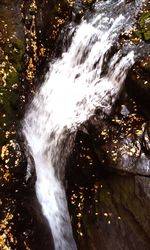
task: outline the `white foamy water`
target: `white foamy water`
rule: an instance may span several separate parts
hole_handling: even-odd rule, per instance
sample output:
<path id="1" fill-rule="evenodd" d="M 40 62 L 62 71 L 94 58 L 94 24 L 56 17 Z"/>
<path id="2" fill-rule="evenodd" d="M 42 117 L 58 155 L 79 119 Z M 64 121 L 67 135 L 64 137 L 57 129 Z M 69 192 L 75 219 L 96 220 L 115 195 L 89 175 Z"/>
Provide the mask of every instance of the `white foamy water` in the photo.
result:
<path id="1" fill-rule="evenodd" d="M 134 22 L 134 15 L 133 10 L 137 11 L 137 6 L 131 9 L 131 14 L 127 8 L 124 1 L 109 1 L 97 5 L 99 9 L 103 12 L 96 15 L 89 21 L 84 21 L 77 27 L 70 46 L 67 52 L 63 53 L 61 58 L 57 60 L 51 65 L 45 81 L 34 98 L 25 116 L 23 123 L 23 132 L 29 146 L 30 153 L 34 160 L 37 179 L 36 182 L 36 193 L 42 208 L 43 213 L 47 219 L 51 229 L 54 240 L 56 250 L 73 250 L 77 248 L 74 242 L 64 187 L 62 183 L 64 175 L 64 167 L 66 158 L 72 146 L 73 139 L 79 125 L 86 120 L 94 111 L 97 106 L 104 112 L 109 114 L 122 86 L 128 70 L 134 64 L 134 51 L 130 49 L 119 48 L 108 61 L 107 55 L 112 47 L 117 45 L 118 38 L 123 29 L 128 29 Z M 103 67 L 107 65 L 106 70 L 104 75 Z"/>

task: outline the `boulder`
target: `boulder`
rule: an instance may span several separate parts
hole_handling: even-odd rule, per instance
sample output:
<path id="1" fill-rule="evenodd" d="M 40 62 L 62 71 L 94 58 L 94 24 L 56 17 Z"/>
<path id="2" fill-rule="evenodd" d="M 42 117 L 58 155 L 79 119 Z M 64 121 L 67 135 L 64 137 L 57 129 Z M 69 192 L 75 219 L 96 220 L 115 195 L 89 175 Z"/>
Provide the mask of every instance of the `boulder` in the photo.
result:
<path id="1" fill-rule="evenodd" d="M 149 191 L 150 179 L 145 177 L 119 176 L 106 173 L 106 175 L 97 181 L 90 187 L 81 186 L 78 188 L 74 186 L 72 188 L 72 192 L 70 196 L 71 208 L 73 215 L 73 224 L 75 229 L 76 240 L 78 244 L 78 249 L 97 250 L 123 249 L 128 250 L 137 250 L 135 249 L 144 250 L 142 249 L 149 250 L 150 232 L 149 226 L 150 220 L 149 212 L 150 208 L 150 202 Z"/>

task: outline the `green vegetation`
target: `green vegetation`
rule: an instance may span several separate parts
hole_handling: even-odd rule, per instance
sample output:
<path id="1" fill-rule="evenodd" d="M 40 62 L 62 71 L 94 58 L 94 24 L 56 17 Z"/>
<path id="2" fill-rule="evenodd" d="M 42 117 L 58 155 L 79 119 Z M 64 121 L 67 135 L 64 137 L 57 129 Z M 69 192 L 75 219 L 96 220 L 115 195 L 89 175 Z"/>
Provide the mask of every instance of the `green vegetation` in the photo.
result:
<path id="1" fill-rule="evenodd" d="M 9 118 L 4 120 L 7 120 L 7 124 L 5 125 L 3 129 L 5 130 L 7 126 L 11 124 L 15 119 L 16 116 L 14 111 L 15 111 L 17 105 L 18 91 L 17 92 L 20 82 L 19 76 L 23 69 L 22 68 L 22 57 L 24 53 L 24 46 L 23 42 L 19 39 L 15 37 L 11 44 L 11 49 L 9 49 L 7 45 L 3 47 L 4 55 L 8 55 L 4 57 L 4 61 L 7 57 L 8 58 L 6 62 L 5 60 L 4 62 L 3 75 L 5 75 L 5 79 L 2 83 L 0 88 L 1 94 L 0 104 L 3 111 L 3 115 L 4 113 L 6 115 L 4 116 Z"/>
<path id="2" fill-rule="evenodd" d="M 22 57 L 24 53 L 25 49 L 23 42 L 18 38 L 16 36 L 11 43 L 11 48 L 9 48 L 6 44 L 4 47 L 4 53 L 8 55 L 8 59 L 10 64 L 12 64 L 14 68 L 15 68 L 18 73 L 22 71 Z"/>
<path id="3" fill-rule="evenodd" d="M 146 12 L 144 12 L 139 19 L 139 21 L 138 26 L 136 30 L 134 30 L 133 35 L 138 38 L 141 39 L 145 40 L 146 41 L 150 41 L 150 11 Z"/>

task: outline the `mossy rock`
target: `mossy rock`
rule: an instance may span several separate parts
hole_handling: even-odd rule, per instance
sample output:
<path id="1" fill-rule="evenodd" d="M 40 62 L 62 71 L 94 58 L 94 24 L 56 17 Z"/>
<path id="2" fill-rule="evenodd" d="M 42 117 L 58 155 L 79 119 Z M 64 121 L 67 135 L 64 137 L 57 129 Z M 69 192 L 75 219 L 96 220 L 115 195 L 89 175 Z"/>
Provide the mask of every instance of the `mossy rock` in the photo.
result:
<path id="1" fill-rule="evenodd" d="M 22 59 L 25 49 L 24 43 L 19 38 L 15 37 L 11 42 L 12 43 L 8 44 L 12 46 L 9 46 L 5 43 L 2 48 L 3 48 L 4 54 L 2 59 L 4 63 L 4 69 L 3 67 L 4 73 L 0 76 L 2 76 L 2 81 L 0 88 L 1 95 L 0 98 L 0 106 L 2 113 L 1 117 L 0 125 L 3 131 L 7 131 L 16 120 L 18 105 L 17 107 L 18 97 L 19 99 L 18 91 L 20 84 L 20 73 L 21 73 L 23 69 L 22 64 Z M 0 143 L 4 142 L 5 138 L 1 138 Z M 3 80 L 3 75 L 7 75 L 6 76 L 5 80 Z M 5 115 L 4 117 L 2 116 Z"/>
<path id="2" fill-rule="evenodd" d="M 8 76 L 6 80 L 8 85 L 8 86 L 12 86 L 13 84 L 17 84 L 19 81 L 19 75 L 17 71 L 12 71 L 14 72 L 11 72 Z"/>
<path id="3" fill-rule="evenodd" d="M 137 28 L 135 28 L 137 29 L 133 31 L 133 36 L 135 36 L 135 38 L 141 39 L 147 42 L 150 41 L 150 11 L 147 11 L 143 13 L 139 19 Z"/>
<path id="4" fill-rule="evenodd" d="M 150 11 L 143 13 L 141 17 L 140 18 L 140 22 L 139 23 L 141 28 L 145 28 L 145 24 L 146 24 L 149 19 L 150 21 Z"/>
<path id="5" fill-rule="evenodd" d="M 144 35 L 145 42 L 146 41 L 150 41 L 150 32 L 144 32 L 143 36 Z"/>
<path id="6" fill-rule="evenodd" d="M 20 39 L 16 38 L 15 38 L 12 43 L 11 45 L 11 49 L 7 48 L 5 50 L 6 53 L 8 53 L 9 62 L 13 65 L 16 70 L 16 71 L 21 72 L 22 70 L 22 57 L 25 51 L 25 48 L 23 43 Z"/>

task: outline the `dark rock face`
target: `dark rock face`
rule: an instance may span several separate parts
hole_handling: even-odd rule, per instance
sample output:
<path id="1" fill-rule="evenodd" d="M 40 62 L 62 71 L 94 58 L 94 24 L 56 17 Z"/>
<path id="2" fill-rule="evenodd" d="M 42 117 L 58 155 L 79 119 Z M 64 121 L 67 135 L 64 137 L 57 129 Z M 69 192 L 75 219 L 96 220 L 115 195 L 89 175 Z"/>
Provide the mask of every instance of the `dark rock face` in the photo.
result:
<path id="1" fill-rule="evenodd" d="M 149 103 L 150 95 L 150 79 L 149 75 L 150 69 L 150 57 L 148 56 L 147 56 L 144 58 L 139 62 L 138 62 L 133 66 L 132 71 L 133 72 L 129 72 L 126 83 L 127 91 L 128 91 L 130 96 L 139 104 L 140 104 L 142 108 L 144 113 L 149 116 L 150 114 L 150 101 Z"/>
<path id="2" fill-rule="evenodd" d="M 72 203 L 72 209 L 74 213 L 74 217 L 78 226 L 76 236 L 77 241 L 79 245 L 79 249 L 92 249 L 96 250 L 125 249 L 141 249 L 149 250 L 149 227 L 150 219 L 149 215 L 150 203 L 149 196 L 145 190 L 149 187 L 150 183 L 149 178 L 141 177 L 122 177 L 114 175 L 108 176 L 108 172 L 106 176 L 102 178 L 91 187 L 91 192 L 86 193 L 86 187 L 80 187 L 79 194 L 80 197 L 74 196 L 75 192 L 73 188 L 71 197 Z M 74 197 L 78 197 L 75 199 L 79 199 L 82 195 L 81 210 L 76 210 Z"/>
<path id="3" fill-rule="evenodd" d="M 120 112 L 116 114 L 116 112 L 109 118 L 103 115 L 96 115 L 92 117 L 85 125 L 88 132 L 88 136 L 91 142 L 94 153 L 99 163 L 102 166 L 108 170 L 117 172 L 121 174 L 126 173 L 137 174 L 146 176 L 150 176 L 150 170 L 149 147 L 149 121 L 143 116 L 137 113 L 131 113 L 123 103 L 120 105 Z M 127 112 L 125 115 L 120 113 L 121 112 Z M 129 109 L 133 108 L 133 103 L 132 105 Z"/>
<path id="4" fill-rule="evenodd" d="M 149 135 L 146 136 L 147 132 L 148 126 L 142 117 L 134 114 L 130 114 L 125 118 L 120 118 L 116 117 L 111 120 L 111 124 L 109 123 L 104 128 L 104 130 L 99 130 L 99 135 L 103 141 L 100 146 L 95 145 L 95 151 L 100 162 L 102 162 L 105 167 L 109 169 L 113 169 L 116 171 L 118 170 L 130 173 L 143 175 L 150 176 L 150 166 L 149 151 L 144 146 L 145 143 L 149 141 Z M 104 157 L 101 157 L 101 150 L 103 153 Z M 106 136 L 108 138 L 105 140 Z"/>
<path id="5" fill-rule="evenodd" d="M 48 249 L 53 250 L 54 248 L 53 242 L 50 230 L 47 222 L 43 216 L 39 204 L 35 195 L 31 189 L 29 192 L 17 192 L 12 194 L 8 193 L 7 195 L 2 193 L 1 194 L 0 206 L 1 212 L 0 218 L 1 222 L 0 225 L 1 229 L 0 242 L 2 249 L 5 247 L 7 249 L 20 249 L 24 250 L 29 249 L 35 249 L 39 250 L 43 249 L 46 250 Z"/>

